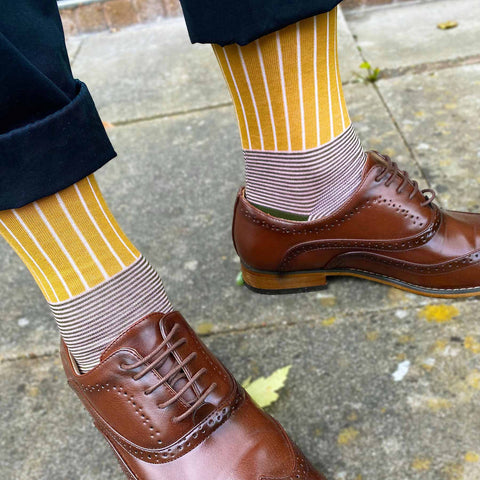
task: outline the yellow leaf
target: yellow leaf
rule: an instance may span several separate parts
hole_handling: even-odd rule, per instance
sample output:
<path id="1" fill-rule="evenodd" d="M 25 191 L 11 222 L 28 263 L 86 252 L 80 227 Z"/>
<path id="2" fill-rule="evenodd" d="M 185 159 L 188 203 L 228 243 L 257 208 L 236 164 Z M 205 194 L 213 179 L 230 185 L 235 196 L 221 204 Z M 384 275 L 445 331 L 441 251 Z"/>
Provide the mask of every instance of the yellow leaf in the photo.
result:
<path id="1" fill-rule="evenodd" d="M 480 372 L 477 370 L 473 370 L 467 375 L 466 380 L 468 385 L 473 388 L 477 390 L 480 390 Z"/>
<path id="2" fill-rule="evenodd" d="M 196 328 L 196 333 L 199 335 L 206 335 L 210 333 L 211 333 L 214 327 L 213 323 L 209 322 L 202 322 L 204 323 L 200 323 Z"/>
<path id="3" fill-rule="evenodd" d="M 437 27 L 438 28 L 442 30 L 445 30 L 454 28 L 458 26 L 458 22 L 454 21 L 447 21 L 438 24 Z"/>
<path id="4" fill-rule="evenodd" d="M 243 386 L 247 391 L 255 402 L 262 408 L 269 406 L 277 400 L 280 395 L 276 392 L 279 390 L 285 385 L 291 365 L 276 370 L 270 377 L 260 377 L 252 382 L 250 376 L 243 384 Z"/>
<path id="5" fill-rule="evenodd" d="M 368 341 L 374 342 L 374 341 L 378 340 L 379 336 L 379 332 L 377 331 L 370 331 L 366 333 L 366 337 Z"/>
<path id="6" fill-rule="evenodd" d="M 464 347 L 469 350 L 476 354 L 480 353 L 480 343 L 476 341 L 473 337 L 469 336 L 466 336 L 464 342 Z"/>
<path id="7" fill-rule="evenodd" d="M 451 408 L 452 404 L 450 400 L 442 398 L 429 398 L 427 401 L 427 405 L 430 410 L 435 411 L 439 411 L 445 409 Z"/>
<path id="8" fill-rule="evenodd" d="M 414 470 L 421 471 L 426 471 L 430 469 L 431 464 L 431 460 L 426 458 L 416 458 L 412 463 L 412 467 Z"/>
<path id="9" fill-rule="evenodd" d="M 343 429 L 339 434 L 337 438 L 337 443 L 340 445 L 346 445 L 350 444 L 355 441 L 355 440 L 358 436 L 360 432 L 354 428 L 353 427 L 350 427 Z"/>
<path id="10" fill-rule="evenodd" d="M 334 324 L 336 320 L 336 318 L 335 317 L 331 317 L 322 321 L 322 325 L 325 326 L 330 326 Z"/>
<path id="11" fill-rule="evenodd" d="M 429 322 L 443 323 L 450 321 L 454 318 L 459 314 L 459 310 L 455 306 L 446 304 L 439 304 L 435 305 L 428 305 L 423 308 L 419 313 L 420 317 L 425 319 Z"/>
<path id="12" fill-rule="evenodd" d="M 469 463 L 475 463 L 479 462 L 480 458 L 480 457 L 477 453 L 473 452 L 467 452 L 465 455 L 465 461 Z"/>

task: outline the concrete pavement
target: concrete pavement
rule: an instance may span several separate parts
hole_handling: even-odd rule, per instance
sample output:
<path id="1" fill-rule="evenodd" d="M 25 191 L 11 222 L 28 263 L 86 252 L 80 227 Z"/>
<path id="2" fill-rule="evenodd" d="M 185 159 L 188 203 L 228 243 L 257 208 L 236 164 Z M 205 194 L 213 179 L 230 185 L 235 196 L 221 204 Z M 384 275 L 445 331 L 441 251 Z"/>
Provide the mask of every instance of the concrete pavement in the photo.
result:
<path id="1" fill-rule="evenodd" d="M 285 389 L 270 410 L 315 464 L 333 480 L 476 480 L 480 478 L 480 331 L 477 300 L 445 301 L 416 296 L 356 279 L 333 279 L 326 291 L 299 295 L 259 296 L 234 284 L 239 266 L 230 238 L 231 211 L 237 187 L 242 183 L 242 155 L 230 99 L 209 46 L 190 46 L 182 18 L 68 39 L 75 75 L 87 82 L 104 120 L 114 126 L 107 129 L 120 156 L 98 173 L 99 183 L 116 217 L 137 246 L 159 270 L 172 300 L 239 380 L 269 374 L 283 365 L 293 365 Z M 444 207 L 480 210 L 480 122 L 480 9 L 477 0 L 440 0 L 352 11 L 338 20 L 342 75 L 351 116 L 366 147 L 389 153 L 423 185 L 437 189 Z M 0 246 L 0 456 L 1 478 L 16 480 L 117 480 L 124 478 L 113 456 L 64 380 L 58 357 L 58 335 L 46 304 L 28 272 L 4 242 Z M 381 68 L 384 76 L 373 85 L 357 81 L 363 60 Z M 438 22 L 456 19 L 458 28 L 444 31 L 436 28 Z"/>

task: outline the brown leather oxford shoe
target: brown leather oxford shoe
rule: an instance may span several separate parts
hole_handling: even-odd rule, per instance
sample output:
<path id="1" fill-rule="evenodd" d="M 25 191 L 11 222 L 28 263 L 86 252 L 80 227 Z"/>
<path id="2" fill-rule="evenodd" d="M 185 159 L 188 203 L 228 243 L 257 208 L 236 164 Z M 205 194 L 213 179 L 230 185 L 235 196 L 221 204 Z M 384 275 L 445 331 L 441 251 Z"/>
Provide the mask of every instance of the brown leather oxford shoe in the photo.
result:
<path id="1" fill-rule="evenodd" d="M 63 341 L 61 347 L 61 356 L 69 384 L 76 392 L 94 419 L 95 424 L 113 449 L 127 477 L 133 480 L 326 480 L 321 474 L 317 473 L 274 419 L 257 407 L 224 367 L 207 349 L 178 312 L 167 314 L 151 314 L 135 324 L 106 349 L 99 365 L 87 373 L 80 374 Z"/>
<path id="2" fill-rule="evenodd" d="M 431 190 L 419 191 L 418 185 L 388 157 L 375 152 L 369 152 L 361 184 L 352 198 L 340 209 L 329 217 L 305 222 L 286 220 L 269 215 L 248 202 L 242 188 L 236 200 L 233 224 L 233 240 L 242 264 L 243 277 L 247 286 L 264 293 L 275 293 L 325 287 L 329 276 L 348 275 L 372 280 L 423 295 L 441 297 L 458 297 L 480 295 L 480 215 L 443 210 L 433 203 L 435 193 Z"/>

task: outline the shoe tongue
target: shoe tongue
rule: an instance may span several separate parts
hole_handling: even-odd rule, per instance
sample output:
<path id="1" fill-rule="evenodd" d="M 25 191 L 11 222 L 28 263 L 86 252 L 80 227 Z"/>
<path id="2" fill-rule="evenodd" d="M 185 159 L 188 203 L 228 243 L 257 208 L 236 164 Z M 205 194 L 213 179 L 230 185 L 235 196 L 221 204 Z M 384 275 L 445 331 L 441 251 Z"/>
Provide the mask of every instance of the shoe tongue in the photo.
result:
<path id="1" fill-rule="evenodd" d="M 372 168 L 375 166 L 381 165 L 383 167 L 387 166 L 388 164 L 384 157 L 379 154 L 378 152 L 374 151 L 369 151 L 367 155 L 367 159 L 365 169 L 365 174 Z"/>
<path id="2" fill-rule="evenodd" d="M 145 357 L 161 344 L 164 340 L 159 323 L 166 315 L 162 313 L 154 313 L 145 317 L 134 324 L 125 332 L 109 345 L 102 355 L 100 360 L 102 361 L 118 350 L 126 348 L 134 349 L 140 356 Z M 163 377 L 172 370 L 178 363 L 174 356 L 171 353 L 164 362 L 155 370 Z M 184 377 L 179 379 L 178 373 L 167 381 L 175 391 L 179 391 L 187 382 Z M 181 397 L 188 403 L 195 401 L 197 397 L 190 387 Z M 162 355 L 160 351 L 158 355 Z M 155 361 L 155 357 L 151 361 Z"/>

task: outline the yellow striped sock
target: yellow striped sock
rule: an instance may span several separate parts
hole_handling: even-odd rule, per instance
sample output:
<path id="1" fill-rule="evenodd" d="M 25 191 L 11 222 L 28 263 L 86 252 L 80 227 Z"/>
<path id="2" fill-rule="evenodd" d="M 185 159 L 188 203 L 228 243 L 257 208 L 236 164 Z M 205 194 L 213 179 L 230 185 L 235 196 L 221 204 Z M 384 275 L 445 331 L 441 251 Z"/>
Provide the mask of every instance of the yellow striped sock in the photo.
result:
<path id="1" fill-rule="evenodd" d="M 338 64 L 336 27 L 337 23 L 337 9 L 300 21 L 261 38 L 245 46 L 231 45 L 224 47 L 212 45 L 232 96 L 238 120 L 243 148 L 251 150 L 295 151 L 311 149 L 329 142 L 346 130 L 351 123 L 345 103 Z"/>
<path id="2" fill-rule="evenodd" d="M 339 70 L 337 51 L 337 8 L 329 12 L 303 20 L 260 38 L 245 46 L 233 45 L 213 47 L 233 100 L 244 151 L 246 171 L 246 195 L 249 200 L 277 215 L 294 214 L 299 219 L 314 219 L 330 215 L 350 197 L 361 181 L 366 155 L 351 123 L 345 102 Z"/>
<path id="3" fill-rule="evenodd" d="M 132 244 L 120 228 L 105 202 L 93 175 L 92 175 L 58 193 L 44 198 L 20 208 L 0 212 L 0 232 L 15 250 L 34 277 L 47 300 L 53 302 L 68 300 L 104 282 L 130 265 L 140 257 L 140 253 Z"/>
<path id="4" fill-rule="evenodd" d="M 97 365 L 105 347 L 133 323 L 149 313 L 156 312 L 168 313 L 172 308 L 163 287 L 160 277 L 132 244 L 120 228 L 105 202 L 93 174 L 66 189 L 20 208 L 0 212 L 0 233 L 15 250 L 30 271 L 49 303 L 61 334 L 80 370 L 85 372 Z"/>

